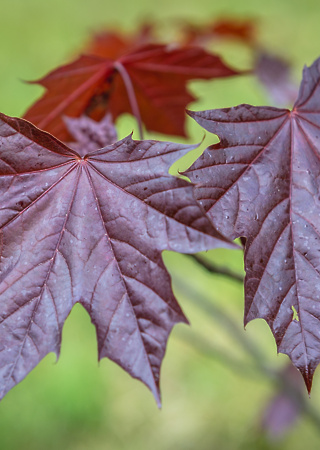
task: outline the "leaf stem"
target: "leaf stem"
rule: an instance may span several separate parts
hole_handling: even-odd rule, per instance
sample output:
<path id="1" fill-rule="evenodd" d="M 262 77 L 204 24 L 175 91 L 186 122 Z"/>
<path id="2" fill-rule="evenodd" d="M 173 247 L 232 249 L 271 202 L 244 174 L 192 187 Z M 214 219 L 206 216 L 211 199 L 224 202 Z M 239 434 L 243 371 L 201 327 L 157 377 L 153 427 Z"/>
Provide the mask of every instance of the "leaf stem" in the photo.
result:
<path id="1" fill-rule="evenodd" d="M 139 130 L 139 134 L 140 140 L 143 140 L 143 133 L 141 116 L 138 103 L 136 97 L 133 85 L 130 77 L 127 71 L 121 62 L 117 61 L 114 64 L 115 69 L 116 69 L 122 78 L 127 92 L 130 105 L 133 114 L 137 121 L 138 126 Z"/>

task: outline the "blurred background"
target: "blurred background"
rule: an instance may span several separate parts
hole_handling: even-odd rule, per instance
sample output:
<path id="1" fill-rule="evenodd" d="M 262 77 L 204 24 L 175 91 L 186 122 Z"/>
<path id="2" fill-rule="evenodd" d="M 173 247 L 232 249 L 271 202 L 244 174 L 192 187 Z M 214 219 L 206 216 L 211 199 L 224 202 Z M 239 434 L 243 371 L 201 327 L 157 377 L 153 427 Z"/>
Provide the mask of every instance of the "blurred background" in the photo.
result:
<path id="1" fill-rule="evenodd" d="M 243 285 L 236 277 L 211 273 L 191 257 L 167 252 L 163 257 L 172 277 L 175 293 L 192 326 L 179 325 L 172 331 L 162 369 L 162 410 L 158 410 L 151 393 L 139 382 L 130 378 L 122 369 L 104 358 L 98 366 L 95 331 L 85 310 L 77 304 L 64 326 L 61 355 L 57 364 L 53 354 L 48 355 L 28 377 L 8 394 L 0 404 L 0 448 L 4 450 L 19 449 L 121 450 L 151 449 L 204 450 L 217 448 L 221 450 L 260 449 L 300 450 L 305 444 L 310 449 L 318 449 L 320 441 L 320 372 L 316 372 L 312 393 L 309 400 L 297 371 L 288 365 L 288 357 L 277 354 L 275 343 L 268 326 L 261 320 L 256 320 L 243 329 Z M 133 33 L 142 23 L 153 22 L 159 26 L 159 38 L 169 43 L 175 36 L 177 25 L 184 23 L 201 27 L 223 18 L 251 22 L 255 28 L 260 54 L 265 51 L 286 61 L 291 73 L 290 94 L 299 83 L 303 65 L 310 65 L 320 54 L 320 3 L 316 0 L 269 0 L 265 2 L 230 0 L 165 0 L 155 3 L 145 0 L 130 1 L 83 0 L 13 0 L 9 2 L 2 0 L 0 22 L 0 111 L 9 115 L 21 116 L 43 90 L 38 86 L 25 84 L 22 80 L 33 80 L 75 57 L 93 34 L 109 27 L 122 32 Z M 231 106 L 241 103 L 281 106 L 290 99 L 280 98 L 278 94 L 267 88 L 253 74 L 231 79 L 192 82 L 189 87 L 201 100 L 189 105 L 189 109 L 208 109 Z M 210 44 L 210 49 L 223 56 L 234 68 L 249 69 L 256 63 L 258 55 L 237 39 L 215 39 Z M 202 256 L 206 261 L 232 271 L 240 279 L 243 275 L 242 251 L 215 250 Z M 137 139 L 135 120 L 129 116 L 123 116 L 117 121 L 119 139 L 134 131 Z M 189 142 L 199 142 L 203 137 L 203 131 L 188 118 Z M 201 148 L 216 141 L 213 136 L 206 136 Z M 170 137 L 148 133 L 147 138 L 165 139 Z M 179 163 L 177 167 L 181 170 L 188 163 Z"/>

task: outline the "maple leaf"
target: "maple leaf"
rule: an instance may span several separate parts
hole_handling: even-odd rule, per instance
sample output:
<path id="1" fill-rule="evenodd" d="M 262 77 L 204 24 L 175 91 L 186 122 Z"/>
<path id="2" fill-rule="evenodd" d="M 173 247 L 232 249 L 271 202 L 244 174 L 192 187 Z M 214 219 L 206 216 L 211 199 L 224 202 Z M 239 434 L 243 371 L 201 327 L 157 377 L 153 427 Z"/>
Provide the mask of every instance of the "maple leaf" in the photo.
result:
<path id="1" fill-rule="evenodd" d="M 182 40 L 189 45 L 194 44 L 200 45 L 209 41 L 216 40 L 227 39 L 236 40 L 252 47 L 256 46 L 256 23 L 251 19 L 247 19 L 243 20 L 230 17 L 224 17 L 226 18 L 221 18 L 205 25 L 198 26 L 193 24 L 182 25 Z"/>
<path id="2" fill-rule="evenodd" d="M 224 38 L 229 38 L 238 40 L 249 45 L 254 45 L 256 42 L 256 22 L 251 19 L 247 19 L 243 20 L 229 17 L 224 17 L 226 18 L 221 18 L 208 26 L 208 31 L 210 30 L 213 36 Z"/>
<path id="3" fill-rule="evenodd" d="M 104 148 L 87 154 L 82 147 L 80 155 L 29 122 L 0 114 L 0 361 L 0 398 L 25 377 L 48 352 L 59 353 L 63 325 L 75 302 L 81 303 L 88 312 L 97 332 L 99 358 L 108 357 L 149 387 L 159 403 L 159 373 L 167 339 L 173 325 L 187 320 L 173 295 L 170 279 L 161 257 L 161 252 L 166 249 L 181 252 L 195 252 L 218 246 L 235 247 L 216 231 L 194 198 L 192 185 L 168 174 L 169 167 L 178 158 L 190 150 L 190 146 L 154 141 L 133 141 L 130 136 Z"/>
<path id="4" fill-rule="evenodd" d="M 264 318 L 274 334 L 279 351 L 288 355 L 303 375 L 307 388 L 310 393 L 314 372 L 320 359 L 320 208 L 320 58 L 309 68 L 305 68 L 298 98 L 292 110 L 244 105 L 224 109 L 189 113 L 193 118 L 207 130 L 219 135 L 220 143 L 209 147 L 196 163 L 186 172 L 191 181 L 200 183 L 196 189 L 197 197 L 215 226 L 231 239 L 241 236 L 246 237 L 245 259 L 245 324 L 255 318 Z"/>
<path id="5" fill-rule="evenodd" d="M 187 81 L 194 79 L 208 79 L 231 76 L 240 73 L 226 66 L 219 57 L 207 52 L 199 47 L 189 47 L 173 48 L 166 45 L 152 44 L 141 47 L 114 60 L 85 54 L 73 62 L 55 70 L 37 82 L 48 90 L 26 113 L 24 117 L 42 129 L 65 141 L 70 139 L 62 119 L 63 115 L 77 117 L 84 113 L 94 119 L 98 120 L 110 111 L 114 120 L 120 115 L 127 112 L 132 113 L 145 124 L 147 129 L 166 134 L 185 136 L 185 106 L 196 98 L 189 93 L 186 87 Z"/>

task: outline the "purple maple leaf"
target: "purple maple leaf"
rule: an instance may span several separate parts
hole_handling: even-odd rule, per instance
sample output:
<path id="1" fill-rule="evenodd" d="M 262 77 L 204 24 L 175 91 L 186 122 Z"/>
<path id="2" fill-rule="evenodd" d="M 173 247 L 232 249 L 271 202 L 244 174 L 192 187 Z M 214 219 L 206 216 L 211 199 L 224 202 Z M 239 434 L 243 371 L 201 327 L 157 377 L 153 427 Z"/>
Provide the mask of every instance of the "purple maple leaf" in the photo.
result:
<path id="1" fill-rule="evenodd" d="M 74 304 L 80 302 L 88 312 L 97 332 L 99 358 L 108 357 L 148 386 L 160 403 L 159 374 L 168 336 L 175 323 L 187 321 L 173 294 L 170 277 L 162 261 L 161 251 L 195 252 L 219 246 L 233 246 L 215 230 L 194 197 L 191 184 L 169 175 L 167 170 L 175 160 L 190 150 L 190 146 L 154 141 L 134 141 L 129 137 L 99 150 L 81 155 L 26 121 L 0 114 L 0 398 L 25 377 L 47 353 L 54 352 L 59 355 L 62 327 Z"/>
<path id="2" fill-rule="evenodd" d="M 246 238 L 245 259 L 245 324 L 255 318 L 264 318 L 274 334 L 279 351 L 288 355 L 302 374 L 309 392 L 312 385 L 313 374 L 320 360 L 320 58 L 309 68 L 305 68 L 298 98 L 292 110 L 245 105 L 224 109 L 189 113 L 193 118 L 207 130 L 218 135 L 221 142 L 208 148 L 200 158 L 186 173 L 192 181 L 199 184 L 196 190 L 197 197 L 215 226 L 231 239 L 242 236 Z"/>

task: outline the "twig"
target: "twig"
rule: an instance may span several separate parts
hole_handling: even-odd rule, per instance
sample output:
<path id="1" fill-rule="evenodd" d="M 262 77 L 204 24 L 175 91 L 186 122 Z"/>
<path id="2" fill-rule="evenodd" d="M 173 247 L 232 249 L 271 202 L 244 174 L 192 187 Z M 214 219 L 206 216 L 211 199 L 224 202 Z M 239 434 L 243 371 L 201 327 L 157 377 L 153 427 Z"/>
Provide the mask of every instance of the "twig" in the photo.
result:
<path id="1" fill-rule="evenodd" d="M 232 271 L 226 267 L 224 267 L 218 266 L 211 262 L 210 262 L 195 254 L 190 254 L 189 256 L 193 258 L 195 260 L 208 271 L 212 273 L 228 277 L 240 283 L 243 283 L 244 279 L 242 275 Z"/>
<path id="2" fill-rule="evenodd" d="M 237 358 L 232 355 L 226 353 L 225 350 L 220 349 L 212 344 L 207 342 L 199 333 L 194 332 L 190 332 L 190 330 L 180 329 L 176 336 L 178 339 L 192 347 L 195 350 L 205 356 L 215 360 L 229 367 L 232 372 L 244 376 L 245 378 L 249 377 L 253 379 L 261 379 L 261 374 L 257 370 L 256 366 L 241 360 Z"/>
<path id="3" fill-rule="evenodd" d="M 316 427 L 319 432 L 320 428 L 320 416 L 318 412 L 310 403 L 303 393 L 298 391 L 290 379 L 281 371 L 275 369 L 265 363 L 265 357 L 256 344 L 251 340 L 246 337 L 245 333 L 241 330 L 236 322 L 224 311 L 215 305 L 198 292 L 197 292 L 181 278 L 174 277 L 174 283 L 187 299 L 191 300 L 193 304 L 198 305 L 209 317 L 223 325 L 233 337 L 251 357 L 255 365 L 245 368 L 243 362 L 230 356 L 222 355 L 221 351 L 215 348 L 200 337 L 192 335 L 185 340 L 191 344 L 198 350 L 205 355 L 218 359 L 232 368 L 236 367 L 244 374 L 246 373 L 251 375 L 254 368 L 267 379 L 273 382 L 279 389 L 283 391 L 300 406 L 301 410 L 308 416 Z"/>
<path id="4" fill-rule="evenodd" d="M 173 281 L 175 286 L 184 296 L 188 300 L 201 309 L 208 316 L 219 323 L 235 340 L 239 344 L 243 347 L 246 352 L 252 357 L 255 362 L 259 361 L 260 365 L 264 364 L 264 356 L 257 345 L 250 339 L 247 336 L 244 332 L 243 328 L 239 327 L 238 323 L 222 309 L 202 295 L 191 286 L 185 280 L 178 276 L 174 276 Z"/>
<path id="5" fill-rule="evenodd" d="M 299 408 L 304 414 L 306 414 L 315 426 L 318 432 L 320 431 L 320 419 L 319 412 L 313 407 L 305 396 L 296 387 L 292 382 L 289 377 L 285 375 L 282 371 L 275 370 L 258 361 L 256 365 L 249 365 L 245 362 L 226 354 L 221 350 L 216 348 L 211 344 L 207 343 L 200 334 L 192 333 L 180 333 L 178 336 L 182 341 L 190 345 L 204 356 L 214 359 L 225 365 L 234 373 L 245 377 L 249 377 L 254 380 L 258 380 L 263 377 L 274 384 L 280 392 L 284 392 Z"/>

